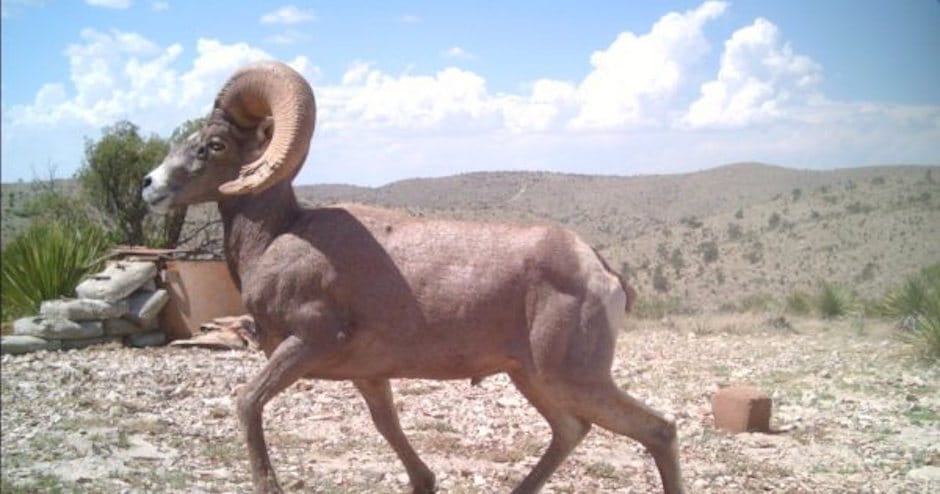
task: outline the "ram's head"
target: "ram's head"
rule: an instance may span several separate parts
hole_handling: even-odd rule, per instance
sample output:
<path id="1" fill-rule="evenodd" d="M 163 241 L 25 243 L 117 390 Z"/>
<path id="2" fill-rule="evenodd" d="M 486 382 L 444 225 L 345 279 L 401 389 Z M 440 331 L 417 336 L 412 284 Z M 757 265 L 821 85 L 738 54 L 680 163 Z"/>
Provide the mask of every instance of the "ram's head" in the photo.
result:
<path id="1" fill-rule="evenodd" d="M 203 202 L 218 201 L 227 196 L 260 192 L 281 181 L 293 179 L 306 158 L 315 125 L 316 106 L 312 90 L 304 78 L 288 66 L 278 62 L 262 62 L 242 69 L 229 80 L 217 96 L 214 107 L 203 128 L 172 147 L 164 161 L 144 178 L 142 193 L 145 200 L 153 209 L 162 210 Z"/>

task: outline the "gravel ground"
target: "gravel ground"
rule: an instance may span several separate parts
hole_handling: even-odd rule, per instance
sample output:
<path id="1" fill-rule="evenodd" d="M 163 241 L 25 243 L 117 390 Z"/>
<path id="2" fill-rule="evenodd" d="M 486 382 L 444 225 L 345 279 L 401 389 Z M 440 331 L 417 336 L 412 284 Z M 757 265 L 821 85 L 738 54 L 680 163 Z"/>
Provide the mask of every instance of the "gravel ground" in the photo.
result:
<path id="1" fill-rule="evenodd" d="M 679 420 L 682 463 L 692 493 L 783 492 L 940 492 L 940 368 L 915 362 L 885 324 L 867 321 L 791 320 L 793 330 L 782 329 L 761 315 L 729 315 L 631 323 L 620 339 L 614 377 L 631 393 Z M 2 357 L 2 492 L 250 492 L 247 458 L 234 415 L 233 389 L 256 372 L 265 361 L 259 353 L 168 348 L 138 349 L 102 346 L 84 350 Z M 492 376 L 476 387 L 468 382 L 400 381 L 394 383 L 404 431 L 437 475 L 442 493 L 507 493 L 532 466 L 550 438 L 548 428 L 504 376 Z M 274 463 L 287 492 L 386 493 L 409 491 L 403 468 L 372 426 L 365 405 L 348 382 L 298 382 L 265 408 L 265 424 Z M 568 493 L 606 492 L 627 493 L 656 492 L 661 487 L 652 461 L 635 442 L 596 428 L 551 479 L 543 492 Z M 770 393 L 774 401 L 772 426 L 778 433 L 729 435 L 713 430 L 709 398 L 722 385 L 750 383 Z"/>

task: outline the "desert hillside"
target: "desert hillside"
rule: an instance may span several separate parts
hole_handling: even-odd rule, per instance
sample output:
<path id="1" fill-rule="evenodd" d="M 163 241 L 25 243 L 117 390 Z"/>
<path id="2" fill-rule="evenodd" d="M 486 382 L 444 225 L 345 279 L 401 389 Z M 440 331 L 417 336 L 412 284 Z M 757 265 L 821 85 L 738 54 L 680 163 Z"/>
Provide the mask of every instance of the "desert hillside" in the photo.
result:
<path id="1" fill-rule="evenodd" d="M 796 290 L 811 292 L 823 281 L 847 286 L 863 297 L 875 297 L 926 265 L 940 261 L 940 166 L 889 166 L 817 171 L 799 170 L 744 162 L 689 174 L 626 177 L 575 175 L 540 172 L 484 172 L 438 178 L 406 180 L 375 188 L 340 185 L 298 186 L 298 195 L 307 202 L 319 205 L 341 202 L 359 202 L 405 209 L 417 215 L 464 219 L 555 223 L 575 230 L 601 251 L 606 258 L 636 285 L 644 301 L 666 304 L 679 311 L 698 312 L 779 303 Z M 25 219 L 14 214 L 29 194 L 29 184 L 3 184 L 3 243 L 21 231 Z M 212 205 L 191 208 L 189 218 L 196 226 L 217 215 Z M 217 246 L 220 233 L 216 227 L 199 235 L 198 242 Z M 66 180 L 60 187 L 75 194 L 74 184 Z"/>

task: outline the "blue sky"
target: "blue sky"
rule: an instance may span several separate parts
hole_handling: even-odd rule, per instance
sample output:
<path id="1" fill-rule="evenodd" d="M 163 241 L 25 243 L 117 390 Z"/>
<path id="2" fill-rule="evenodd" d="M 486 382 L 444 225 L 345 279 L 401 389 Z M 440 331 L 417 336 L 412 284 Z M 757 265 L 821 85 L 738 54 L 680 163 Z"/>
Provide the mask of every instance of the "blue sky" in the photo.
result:
<path id="1" fill-rule="evenodd" d="M 936 0 L 785 2 L 774 1 L 498 2 L 373 2 L 367 9 L 350 2 L 269 2 L 97 0 L 2 0 L 2 181 L 7 182 L 48 176 L 69 177 L 81 166 L 85 138 L 98 139 L 102 128 L 122 118 L 139 124 L 144 132 L 168 135 L 177 124 L 206 113 L 218 88 L 237 67 L 259 59 L 278 58 L 306 74 L 318 96 L 318 127 L 310 157 L 296 184 L 331 182 L 374 185 L 417 176 L 439 176 L 478 170 L 532 170 L 625 175 L 691 171 L 737 161 L 756 161 L 812 169 L 883 164 L 939 164 L 940 156 L 940 3 Z"/>

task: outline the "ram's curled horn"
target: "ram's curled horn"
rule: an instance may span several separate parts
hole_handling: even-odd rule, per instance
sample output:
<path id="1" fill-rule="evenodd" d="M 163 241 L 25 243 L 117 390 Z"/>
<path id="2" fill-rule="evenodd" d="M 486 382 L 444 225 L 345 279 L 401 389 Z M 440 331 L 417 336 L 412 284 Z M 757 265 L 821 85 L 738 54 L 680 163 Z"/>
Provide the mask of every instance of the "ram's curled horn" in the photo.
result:
<path id="1" fill-rule="evenodd" d="M 268 61 L 254 64 L 240 70 L 229 79 L 216 98 L 215 108 L 222 110 L 240 126 L 246 128 L 256 127 L 268 117 L 273 117 L 273 135 L 263 155 L 255 161 L 243 165 L 237 178 L 220 186 L 219 190 L 226 196 L 259 192 L 284 179 L 291 177 L 302 164 L 307 155 L 315 124 L 316 106 L 312 89 L 302 75 L 287 65 L 276 61 Z"/>

